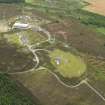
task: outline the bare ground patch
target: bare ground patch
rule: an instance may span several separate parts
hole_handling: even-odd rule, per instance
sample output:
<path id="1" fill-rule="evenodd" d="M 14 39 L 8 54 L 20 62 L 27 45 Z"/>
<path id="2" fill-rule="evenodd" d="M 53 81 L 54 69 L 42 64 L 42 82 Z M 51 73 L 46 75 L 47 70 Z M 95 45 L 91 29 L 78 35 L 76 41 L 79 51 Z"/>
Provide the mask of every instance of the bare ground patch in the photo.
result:
<path id="1" fill-rule="evenodd" d="M 104 15 L 105 17 L 105 0 L 85 0 L 90 4 L 83 9 L 90 11 L 91 12 L 92 12 L 102 15 Z"/>

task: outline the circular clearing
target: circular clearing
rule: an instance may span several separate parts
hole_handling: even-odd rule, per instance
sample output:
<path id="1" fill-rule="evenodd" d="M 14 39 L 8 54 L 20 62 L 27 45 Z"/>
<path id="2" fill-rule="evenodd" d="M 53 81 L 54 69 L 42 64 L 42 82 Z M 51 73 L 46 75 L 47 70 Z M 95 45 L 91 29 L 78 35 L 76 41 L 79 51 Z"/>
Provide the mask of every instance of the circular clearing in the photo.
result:
<path id="1" fill-rule="evenodd" d="M 73 54 L 69 52 L 64 51 L 57 49 L 53 51 L 51 53 L 50 52 L 51 62 L 56 68 L 56 72 L 59 72 L 62 76 L 67 78 L 80 77 L 86 70 L 86 64 L 85 63 L 80 57 Z"/>

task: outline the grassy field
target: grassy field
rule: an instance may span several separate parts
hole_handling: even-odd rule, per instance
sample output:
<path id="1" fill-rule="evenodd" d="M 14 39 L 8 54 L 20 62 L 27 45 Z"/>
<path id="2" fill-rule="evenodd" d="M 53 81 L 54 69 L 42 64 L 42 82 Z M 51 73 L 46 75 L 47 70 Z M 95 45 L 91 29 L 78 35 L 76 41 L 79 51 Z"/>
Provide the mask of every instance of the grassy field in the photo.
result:
<path id="1" fill-rule="evenodd" d="M 42 104 L 43 105 L 83 105 L 81 104 L 86 105 L 99 105 L 101 102 L 101 105 L 104 105 L 105 104 L 98 96 L 94 94 L 94 92 L 89 89 L 86 85 L 82 85 L 79 87 L 74 89 L 68 88 L 64 86 L 61 84 L 60 83 L 52 74 L 47 71 L 49 70 L 41 70 L 43 71 L 39 70 L 41 71 L 35 71 L 28 73 L 23 74 L 25 75 L 14 75 L 13 77 L 21 83 L 35 96 L 39 99 Z M 105 91 L 104 89 L 105 85 L 104 87 L 104 81 L 103 83 L 97 82 L 100 83 L 100 86 L 103 86 L 103 90 Z M 95 87 L 98 88 L 98 86 Z M 100 87 L 99 90 L 100 92 Z"/>
<path id="2" fill-rule="evenodd" d="M 2 20 L 8 19 L 4 22 L 7 23 L 9 18 L 14 17 L 18 15 L 21 15 L 22 13 L 22 9 L 21 5 L 11 4 L 2 4 L 1 2 L 0 7 L 0 19 L 4 19 Z M 10 12 L 11 10 L 11 14 Z M 4 10 L 4 8 L 5 8 L 5 9 Z M 12 18 L 12 20 L 13 20 L 13 19 Z M 3 23 L 2 22 L 2 24 L 3 24 Z"/>
<path id="3" fill-rule="evenodd" d="M 86 65 L 85 64 L 79 56 L 76 56 L 69 52 L 65 52 L 61 50 L 57 49 L 52 52 L 50 54 L 52 64 L 55 66 L 56 70 L 56 72 L 58 72 L 63 76 L 67 78 L 79 77 L 84 73 L 86 69 Z M 59 63 L 58 65 L 56 60 L 60 60 L 60 65 Z"/>
<path id="4" fill-rule="evenodd" d="M 44 41 L 47 40 L 47 36 L 42 33 L 38 32 L 34 32 L 34 29 L 33 31 L 29 30 L 25 31 L 21 31 L 20 34 L 27 37 L 29 41 L 27 42 L 32 45 L 32 44 L 36 44 L 42 42 L 40 41 Z"/>
<path id="5" fill-rule="evenodd" d="M 105 27 L 98 27 L 100 28 L 96 28 L 96 31 L 103 34 L 104 36 L 105 34 Z"/>
<path id="6" fill-rule="evenodd" d="M 79 16 L 74 15 L 73 17 L 75 18 L 76 16 L 76 19 L 80 21 L 81 23 L 86 25 L 95 31 L 101 34 L 98 35 L 103 35 L 104 38 L 105 32 L 104 33 L 105 25 L 105 16 L 104 16 L 94 13 L 84 10 L 80 10 L 76 12 L 78 15 Z"/>
<path id="7" fill-rule="evenodd" d="M 35 5 L 41 5 L 45 7 L 51 7 L 60 8 L 62 10 L 63 9 L 67 9 L 65 10 L 70 9 L 75 9 L 75 7 L 78 8 L 82 7 L 84 3 L 82 2 L 80 1 L 82 0 L 66 0 L 65 2 L 62 0 L 59 1 L 55 0 L 52 1 L 46 0 L 47 1 L 43 0 L 26 0 L 26 3 L 29 3 Z M 73 8 L 73 6 L 74 6 L 74 7 Z"/>
<path id="8" fill-rule="evenodd" d="M 31 94 L 27 92 L 27 89 L 25 93 L 25 88 L 23 93 L 23 89 L 21 89 L 21 86 L 17 85 L 16 81 L 15 81 L 7 75 L 5 74 L 0 74 L 0 105 L 38 105 L 38 104 L 34 102 L 36 101 L 33 101 L 31 97 L 30 98 Z"/>

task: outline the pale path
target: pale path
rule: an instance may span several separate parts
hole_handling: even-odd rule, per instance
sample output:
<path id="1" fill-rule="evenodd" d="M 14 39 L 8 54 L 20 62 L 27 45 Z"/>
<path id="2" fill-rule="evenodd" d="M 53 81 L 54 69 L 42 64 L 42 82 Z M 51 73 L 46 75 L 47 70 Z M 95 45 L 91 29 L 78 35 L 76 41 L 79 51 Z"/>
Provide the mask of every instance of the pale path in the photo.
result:
<path id="1" fill-rule="evenodd" d="M 105 101 L 105 97 L 100 94 L 100 92 L 99 92 L 91 85 L 86 81 L 83 82 L 92 90 L 104 101 Z"/>

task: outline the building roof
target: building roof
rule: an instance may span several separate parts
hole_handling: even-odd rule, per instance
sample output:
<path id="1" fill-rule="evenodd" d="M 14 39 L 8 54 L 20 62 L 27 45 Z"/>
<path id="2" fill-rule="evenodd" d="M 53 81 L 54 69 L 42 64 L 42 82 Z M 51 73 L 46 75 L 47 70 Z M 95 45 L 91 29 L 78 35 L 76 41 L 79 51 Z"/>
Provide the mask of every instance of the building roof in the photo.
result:
<path id="1" fill-rule="evenodd" d="M 13 28 L 22 29 L 26 29 L 30 28 L 30 25 L 25 23 L 16 22 L 13 26 Z"/>

